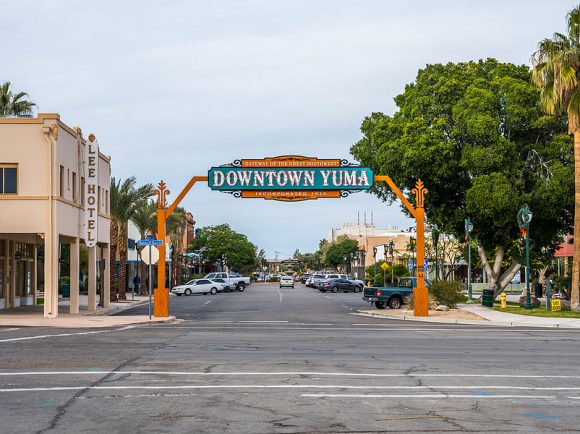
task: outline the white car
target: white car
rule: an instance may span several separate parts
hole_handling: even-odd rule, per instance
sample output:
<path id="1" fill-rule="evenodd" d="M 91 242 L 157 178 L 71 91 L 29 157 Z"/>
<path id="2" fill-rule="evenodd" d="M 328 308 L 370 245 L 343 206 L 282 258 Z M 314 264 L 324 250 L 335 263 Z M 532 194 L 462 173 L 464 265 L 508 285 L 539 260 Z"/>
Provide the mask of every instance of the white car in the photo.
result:
<path id="1" fill-rule="evenodd" d="M 213 295 L 220 291 L 224 290 L 224 285 L 221 283 L 212 281 L 208 279 L 198 279 L 196 280 L 192 280 L 183 285 L 177 286 L 171 289 L 172 293 L 178 296 L 184 295 L 188 296 L 192 294 L 198 293 L 203 294 L 208 294 L 208 293 Z"/>
<path id="2" fill-rule="evenodd" d="M 285 287 L 283 286 L 294 288 L 294 279 L 290 276 L 282 276 L 280 279 L 280 288 Z"/>

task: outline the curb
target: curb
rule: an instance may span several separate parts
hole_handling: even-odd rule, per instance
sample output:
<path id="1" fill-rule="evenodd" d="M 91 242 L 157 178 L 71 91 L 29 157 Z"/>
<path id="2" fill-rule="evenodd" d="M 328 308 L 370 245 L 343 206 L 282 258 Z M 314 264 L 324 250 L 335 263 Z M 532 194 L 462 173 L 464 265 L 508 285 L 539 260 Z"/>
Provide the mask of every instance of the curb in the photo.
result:
<path id="1" fill-rule="evenodd" d="M 412 316 L 386 315 L 363 313 L 359 311 L 359 313 L 352 313 L 352 315 L 362 316 L 376 318 L 382 318 L 392 320 L 414 321 L 419 322 L 426 322 L 444 324 L 452 324 L 475 325 L 486 327 L 523 327 L 542 328 L 575 329 L 580 328 L 559 323 L 551 324 L 528 323 L 514 322 L 501 322 L 486 320 L 472 320 L 450 319 L 419 318 Z"/>
<path id="2" fill-rule="evenodd" d="M 113 315 L 120 312 L 145 304 L 149 303 L 149 300 L 142 300 L 140 301 L 133 302 L 125 306 L 120 306 L 112 307 L 98 311 L 92 314 L 86 314 L 86 316 L 106 316 Z"/>

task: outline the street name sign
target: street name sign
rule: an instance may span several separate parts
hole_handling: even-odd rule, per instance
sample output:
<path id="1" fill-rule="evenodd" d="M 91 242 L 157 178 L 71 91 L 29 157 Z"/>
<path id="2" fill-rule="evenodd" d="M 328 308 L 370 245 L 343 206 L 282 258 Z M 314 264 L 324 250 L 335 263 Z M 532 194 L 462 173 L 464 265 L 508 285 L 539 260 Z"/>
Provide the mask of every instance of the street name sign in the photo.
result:
<path id="1" fill-rule="evenodd" d="M 298 201 L 322 198 L 337 198 L 346 197 L 351 193 L 368 190 L 373 186 L 374 180 L 373 171 L 369 168 L 356 165 L 340 159 L 322 159 L 291 155 L 255 160 L 237 160 L 233 163 L 211 168 L 208 173 L 208 184 L 211 189 L 228 193 L 240 198 L 261 198 L 282 201 Z"/>

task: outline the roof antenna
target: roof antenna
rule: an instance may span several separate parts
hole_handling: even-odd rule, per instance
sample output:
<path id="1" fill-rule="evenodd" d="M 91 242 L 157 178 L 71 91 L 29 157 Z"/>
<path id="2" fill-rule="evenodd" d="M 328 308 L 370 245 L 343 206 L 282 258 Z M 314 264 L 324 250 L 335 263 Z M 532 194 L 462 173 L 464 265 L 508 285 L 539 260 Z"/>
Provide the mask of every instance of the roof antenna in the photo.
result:
<path id="1" fill-rule="evenodd" d="M 371 211 L 371 226 L 374 226 L 373 211 Z"/>
<path id="2" fill-rule="evenodd" d="M 357 211 L 357 223 L 360 227 L 360 211 Z"/>
<path id="3" fill-rule="evenodd" d="M 367 213 L 368 212 L 364 211 L 364 223 L 366 227 L 367 224 Z"/>

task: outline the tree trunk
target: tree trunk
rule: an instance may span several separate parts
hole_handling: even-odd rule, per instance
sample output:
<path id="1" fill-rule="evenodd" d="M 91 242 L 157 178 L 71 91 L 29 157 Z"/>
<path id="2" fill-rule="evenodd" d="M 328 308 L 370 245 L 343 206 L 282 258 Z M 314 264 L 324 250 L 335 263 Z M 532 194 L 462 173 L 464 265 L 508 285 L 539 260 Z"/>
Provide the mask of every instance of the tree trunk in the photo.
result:
<path id="1" fill-rule="evenodd" d="M 110 285 L 111 288 L 110 293 L 110 301 L 117 301 L 117 294 L 116 290 L 118 281 L 116 271 L 117 252 L 118 238 L 118 226 L 116 221 L 111 220 L 110 225 Z"/>
<path id="2" fill-rule="evenodd" d="M 125 224 L 120 225 L 119 238 L 119 243 L 118 247 L 119 251 L 119 300 L 126 300 L 127 278 L 127 267 L 128 245 L 128 232 L 127 223 L 123 223 Z"/>
<path id="3" fill-rule="evenodd" d="M 142 247 L 138 247 L 139 272 L 139 277 L 141 281 L 139 290 L 139 294 L 142 295 L 147 294 L 147 284 L 148 286 L 147 277 L 147 266 L 141 259 L 141 252 L 143 251 L 144 247 L 145 246 L 140 246 Z M 142 235 L 142 239 L 144 238 Z"/>
<path id="4" fill-rule="evenodd" d="M 571 293 L 571 309 L 575 311 L 580 311 L 580 251 L 580 130 L 576 130 L 574 133 L 574 155 L 575 193 L 574 227 L 573 261 Z"/>
<path id="5" fill-rule="evenodd" d="M 486 289 L 494 289 L 494 299 L 504 290 L 516 274 L 521 268 L 521 264 L 516 261 L 512 262 L 506 270 L 501 274 L 501 267 L 505 252 L 503 246 L 498 246 L 494 262 L 493 269 L 489 262 L 484 248 L 476 238 L 478 253 L 488 277 Z"/>

